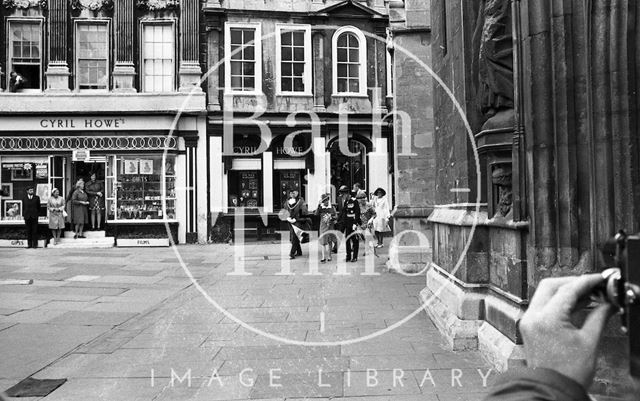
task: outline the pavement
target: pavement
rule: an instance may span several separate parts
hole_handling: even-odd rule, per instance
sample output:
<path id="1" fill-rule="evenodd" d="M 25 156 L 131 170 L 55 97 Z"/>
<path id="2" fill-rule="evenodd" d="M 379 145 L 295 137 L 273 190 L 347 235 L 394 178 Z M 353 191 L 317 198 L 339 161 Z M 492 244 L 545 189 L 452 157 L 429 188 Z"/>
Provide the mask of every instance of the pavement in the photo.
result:
<path id="1" fill-rule="evenodd" d="M 233 245 L 180 246 L 173 248 L 51 249 L 0 249 L 0 392 L 28 377 L 39 379 L 67 379 L 66 383 L 45 397 L 19 398 L 23 400 L 312 400 L 479 401 L 497 376 L 476 352 L 451 352 L 420 306 L 418 294 L 425 284 L 425 275 L 410 277 L 385 270 L 386 247 L 354 263 L 344 263 L 343 250 L 329 263 L 317 263 L 308 257 L 310 245 L 302 245 L 306 256 L 290 261 L 277 241 Z M 17 280 L 33 280 L 33 284 L 18 284 Z M 413 313 L 415 317 L 397 325 Z"/>

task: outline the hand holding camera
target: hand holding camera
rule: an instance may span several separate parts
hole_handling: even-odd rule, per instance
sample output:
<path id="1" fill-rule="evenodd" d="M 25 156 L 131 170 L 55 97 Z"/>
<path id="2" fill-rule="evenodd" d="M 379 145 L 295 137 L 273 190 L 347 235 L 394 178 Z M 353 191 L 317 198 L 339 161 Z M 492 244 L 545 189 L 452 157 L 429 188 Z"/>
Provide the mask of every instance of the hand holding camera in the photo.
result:
<path id="1" fill-rule="evenodd" d="M 532 299 L 530 306 L 520 322 L 520 329 L 523 339 L 528 367 L 552 369 L 572 379 L 586 388 L 590 386 L 594 376 L 597 357 L 598 346 L 607 320 L 613 315 L 614 308 L 605 301 L 590 311 L 581 328 L 574 325 L 574 316 L 588 301 L 595 288 L 603 283 L 604 279 L 601 274 L 590 274 L 588 275 L 545 279 L 541 281 Z"/>

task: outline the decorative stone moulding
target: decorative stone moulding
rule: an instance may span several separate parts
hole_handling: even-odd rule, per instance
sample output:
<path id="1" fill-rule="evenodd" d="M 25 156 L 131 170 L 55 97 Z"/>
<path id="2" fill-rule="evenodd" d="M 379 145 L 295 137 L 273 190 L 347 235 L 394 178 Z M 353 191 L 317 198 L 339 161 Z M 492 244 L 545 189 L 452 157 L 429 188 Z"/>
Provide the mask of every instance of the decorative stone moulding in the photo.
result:
<path id="1" fill-rule="evenodd" d="M 178 9 L 180 5 L 180 0 L 137 0 L 137 7 L 143 10 L 153 11 L 157 11 L 174 10 Z"/>
<path id="2" fill-rule="evenodd" d="M 96 12 L 103 10 L 112 10 L 114 5 L 113 0 L 71 0 L 70 5 L 71 9 L 77 12 L 84 10 L 88 10 Z"/>
<path id="3" fill-rule="evenodd" d="M 7 9 L 24 9 L 35 8 L 39 7 L 43 9 L 47 8 L 47 0 L 2 0 L 2 6 Z"/>

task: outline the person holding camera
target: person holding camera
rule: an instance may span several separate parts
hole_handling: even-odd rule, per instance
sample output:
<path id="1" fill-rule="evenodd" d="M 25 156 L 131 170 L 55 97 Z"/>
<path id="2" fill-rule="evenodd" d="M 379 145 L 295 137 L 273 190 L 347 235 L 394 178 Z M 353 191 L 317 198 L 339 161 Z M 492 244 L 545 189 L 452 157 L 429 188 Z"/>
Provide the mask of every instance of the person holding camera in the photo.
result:
<path id="1" fill-rule="evenodd" d="M 603 302 L 591 310 L 580 327 L 575 324 L 575 315 L 587 304 L 596 287 L 605 281 L 601 274 L 589 274 L 581 276 L 548 278 L 541 281 L 532 299 L 529 307 L 520 322 L 520 331 L 522 335 L 528 368 L 503 374 L 494 385 L 484 401 L 530 400 L 569 401 L 590 400 L 587 391 L 594 379 L 599 346 L 607 320 L 614 314 L 614 309 L 608 302 Z"/>

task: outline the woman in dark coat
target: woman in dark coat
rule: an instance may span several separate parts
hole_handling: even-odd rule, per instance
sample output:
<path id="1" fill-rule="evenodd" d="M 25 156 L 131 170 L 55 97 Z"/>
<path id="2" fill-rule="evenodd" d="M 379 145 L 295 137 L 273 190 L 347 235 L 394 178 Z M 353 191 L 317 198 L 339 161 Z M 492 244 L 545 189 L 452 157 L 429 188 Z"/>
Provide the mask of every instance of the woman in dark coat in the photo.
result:
<path id="1" fill-rule="evenodd" d="M 84 181 L 78 181 L 76 188 L 71 198 L 71 203 L 73 207 L 71 216 L 72 218 L 72 223 L 75 228 L 75 232 L 74 239 L 79 238 L 86 238 L 83 234 L 84 229 L 84 225 L 88 223 L 88 204 L 89 206 L 88 196 L 84 190 Z"/>
<path id="2" fill-rule="evenodd" d="M 308 218 L 306 217 L 308 213 L 306 204 L 304 200 L 298 196 L 298 191 L 290 191 L 290 197 L 285 204 L 285 209 L 288 213 L 288 219 L 290 232 L 291 250 L 289 254 L 290 259 L 295 259 L 296 256 L 302 256 L 302 252 L 300 238 L 297 232 L 303 231 L 307 229 Z"/>

